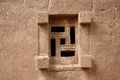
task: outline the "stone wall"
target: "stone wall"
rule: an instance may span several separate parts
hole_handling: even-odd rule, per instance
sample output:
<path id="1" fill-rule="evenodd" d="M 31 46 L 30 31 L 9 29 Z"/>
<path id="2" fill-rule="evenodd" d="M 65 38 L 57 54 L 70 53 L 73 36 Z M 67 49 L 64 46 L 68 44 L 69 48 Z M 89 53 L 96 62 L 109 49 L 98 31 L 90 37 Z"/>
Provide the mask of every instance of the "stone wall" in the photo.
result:
<path id="1" fill-rule="evenodd" d="M 120 78 L 120 26 L 120 1 L 118 0 L 0 0 L 0 80 L 119 80 Z M 38 70 L 36 67 L 34 58 L 38 55 L 39 52 L 38 47 L 38 14 L 40 11 L 47 11 L 51 15 L 63 15 L 78 14 L 78 12 L 83 11 L 91 11 L 92 13 L 92 21 L 90 29 L 90 53 L 93 57 L 93 67 L 89 70 L 86 69 L 84 70 L 79 69 L 75 71 L 50 72 L 43 70 Z M 83 46 L 83 50 L 84 50 L 86 43 L 81 42 L 81 46 Z M 87 29 L 83 28 L 83 31 Z M 85 40 L 80 40 L 83 41 Z"/>

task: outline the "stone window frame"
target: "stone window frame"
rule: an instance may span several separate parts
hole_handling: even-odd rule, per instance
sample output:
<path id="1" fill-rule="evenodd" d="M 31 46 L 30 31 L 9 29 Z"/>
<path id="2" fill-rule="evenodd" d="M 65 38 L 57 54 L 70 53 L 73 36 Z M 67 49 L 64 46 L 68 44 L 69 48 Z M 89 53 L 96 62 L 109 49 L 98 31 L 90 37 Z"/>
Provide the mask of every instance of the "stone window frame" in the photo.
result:
<path id="1" fill-rule="evenodd" d="M 78 15 L 78 33 L 77 32 L 78 39 L 77 37 L 79 45 L 76 48 L 78 52 L 78 53 L 82 53 L 78 55 L 78 63 L 73 65 L 71 64 L 72 65 L 62 66 L 63 65 L 59 66 L 61 65 L 51 66 L 50 63 L 50 55 L 49 57 L 50 52 L 49 45 L 50 47 L 49 42 L 49 18 L 50 14 L 49 16 L 48 12 L 44 11 L 46 12 L 40 12 L 38 18 L 38 28 L 39 26 L 38 30 L 39 34 L 38 43 L 39 47 L 38 45 L 39 50 L 38 48 L 39 52 L 38 50 L 39 54 L 37 58 L 36 56 L 37 68 L 40 69 L 44 69 L 57 71 L 68 70 L 75 70 L 77 68 L 88 68 L 92 67 L 92 63 L 91 60 L 92 56 L 90 54 L 90 50 L 89 52 L 90 46 L 90 41 L 89 39 L 85 41 L 89 44 L 87 46 L 85 45 L 87 47 L 87 51 L 82 51 L 80 44 L 81 31 L 79 31 L 79 30 L 83 30 L 80 28 L 84 27 L 88 27 L 89 28 L 84 28 L 88 31 L 85 33 L 89 34 L 89 29 L 90 25 L 89 25 L 91 22 L 91 12 L 79 12 Z M 91 36 L 87 35 L 88 38 Z"/>

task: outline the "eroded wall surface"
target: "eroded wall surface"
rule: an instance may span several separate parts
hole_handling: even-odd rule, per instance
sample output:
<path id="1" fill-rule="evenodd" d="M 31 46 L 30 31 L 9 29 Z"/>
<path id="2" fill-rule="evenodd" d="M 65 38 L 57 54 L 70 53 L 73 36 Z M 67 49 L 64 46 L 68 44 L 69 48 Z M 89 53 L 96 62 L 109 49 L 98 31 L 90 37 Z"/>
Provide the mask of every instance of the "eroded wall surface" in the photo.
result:
<path id="1" fill-rule="evenodd" d="M 118 0 L 0 0 L 0 80 L 120 80 L 120 1 Z M 50 15 L 63 14 L 78 14 L 78 12 L 83 11 L 91 11 L 92 13 L 92 21 L 90 29 L 90 53 L 93 57 L 93 67 L 89 70 L 83 70 L 79 69 L 75 71 L 52 72 L 38 70 L 36 67 L 34 57 L 38 55 L 38 23 L 37 18 L 38 20 L 37 13 L 41 11 L 48 11 Z M 87 44 L 85 42 L 82 38 L 81 43 L 83 50 L 86 50 L 86 47 L 83 46 Z M 82 27 L 83 31 L 87 28 L 83 28 Z M 83 32 L 83 38 L 85 37 Z"/>

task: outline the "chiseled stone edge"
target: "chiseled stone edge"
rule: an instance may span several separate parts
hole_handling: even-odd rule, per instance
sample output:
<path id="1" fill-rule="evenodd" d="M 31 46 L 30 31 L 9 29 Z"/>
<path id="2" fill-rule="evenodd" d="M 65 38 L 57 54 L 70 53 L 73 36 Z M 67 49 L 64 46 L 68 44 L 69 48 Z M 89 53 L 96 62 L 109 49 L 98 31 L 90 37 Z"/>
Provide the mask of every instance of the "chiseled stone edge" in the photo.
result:
<path id="1" fill-rule="evenodd" d="M 79 60 L 79 64 L 81 68 L 91 68 L 92 66 L 92 55 L 80 55 Z"/>
<path id="2" fill-rule="evenodd" d="M 36 62 L 38 70 L 39 69 L 45 69 L 49 68 L 49 57 L 47 56 L 39 56 L 37 57 L 36 58 Z"/>
<path id="3" fill-rule="evenodd" d="M 48 11 L 41 11 L 39 12 L 38 13 L 38 24 L 48 24 L 49 22 L 49 16 Z"/>
<path id="4" fill-rule="evenodd" d="M 92 13 L 90 11 L 86 11 L 84 12 L 79 12 L 78 15 L 78 23 L 81 24 L 90 24 L 92 20 Z"/>

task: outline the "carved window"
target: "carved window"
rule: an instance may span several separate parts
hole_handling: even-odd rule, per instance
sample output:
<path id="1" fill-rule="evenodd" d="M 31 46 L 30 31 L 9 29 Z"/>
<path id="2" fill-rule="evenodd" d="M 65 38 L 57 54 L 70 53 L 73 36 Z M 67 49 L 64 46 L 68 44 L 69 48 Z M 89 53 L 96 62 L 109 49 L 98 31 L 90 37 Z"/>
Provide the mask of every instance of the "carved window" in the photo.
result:
<path id="1" fill-rule="evenodd" d="M 74 69 L 80 67 L 83 68 L 90 68 L 91 66 L 91 57 L 89 53 L 90 47 L 90 38 L 89 34 L 91 19 L 91 13 L 89 12 L 81 12 L 77 15 L 56 15 L 48 15 L 47 12 L 41 12 L 40 14 L 39 12 L 38 26 L 39 24 L 38 31 L 38 43 L 39 49 L 38 47 L 39 56 L 36 58 L 37 66 L 40 69 L 57 70 L 57 71 L 66 70 L 76 70 Z M 86 55 L 87 54 L 89 55 Z"/>
<path id="2" fill-rule="evenodd" d="M 77 22 L 77 16 L 63 17 L 65 16 L 61 17 L 60 16 L 58 17 L 50 17 L 50 30 L 49 28 L 50 32 L 49 30 L 50 34 L 49 32 L 50 36 L 50 53 L 51 59 L 50 57 L 51 61 L 50 64 L 53 65 L 66 65 L 73 64 L 77 64 L 78 61 L 76 60 L 78 59 L 77 54 L 76 47 L 76 43 L 77 37 L 76 39 L 77 34 L 76 36 Z"/>

